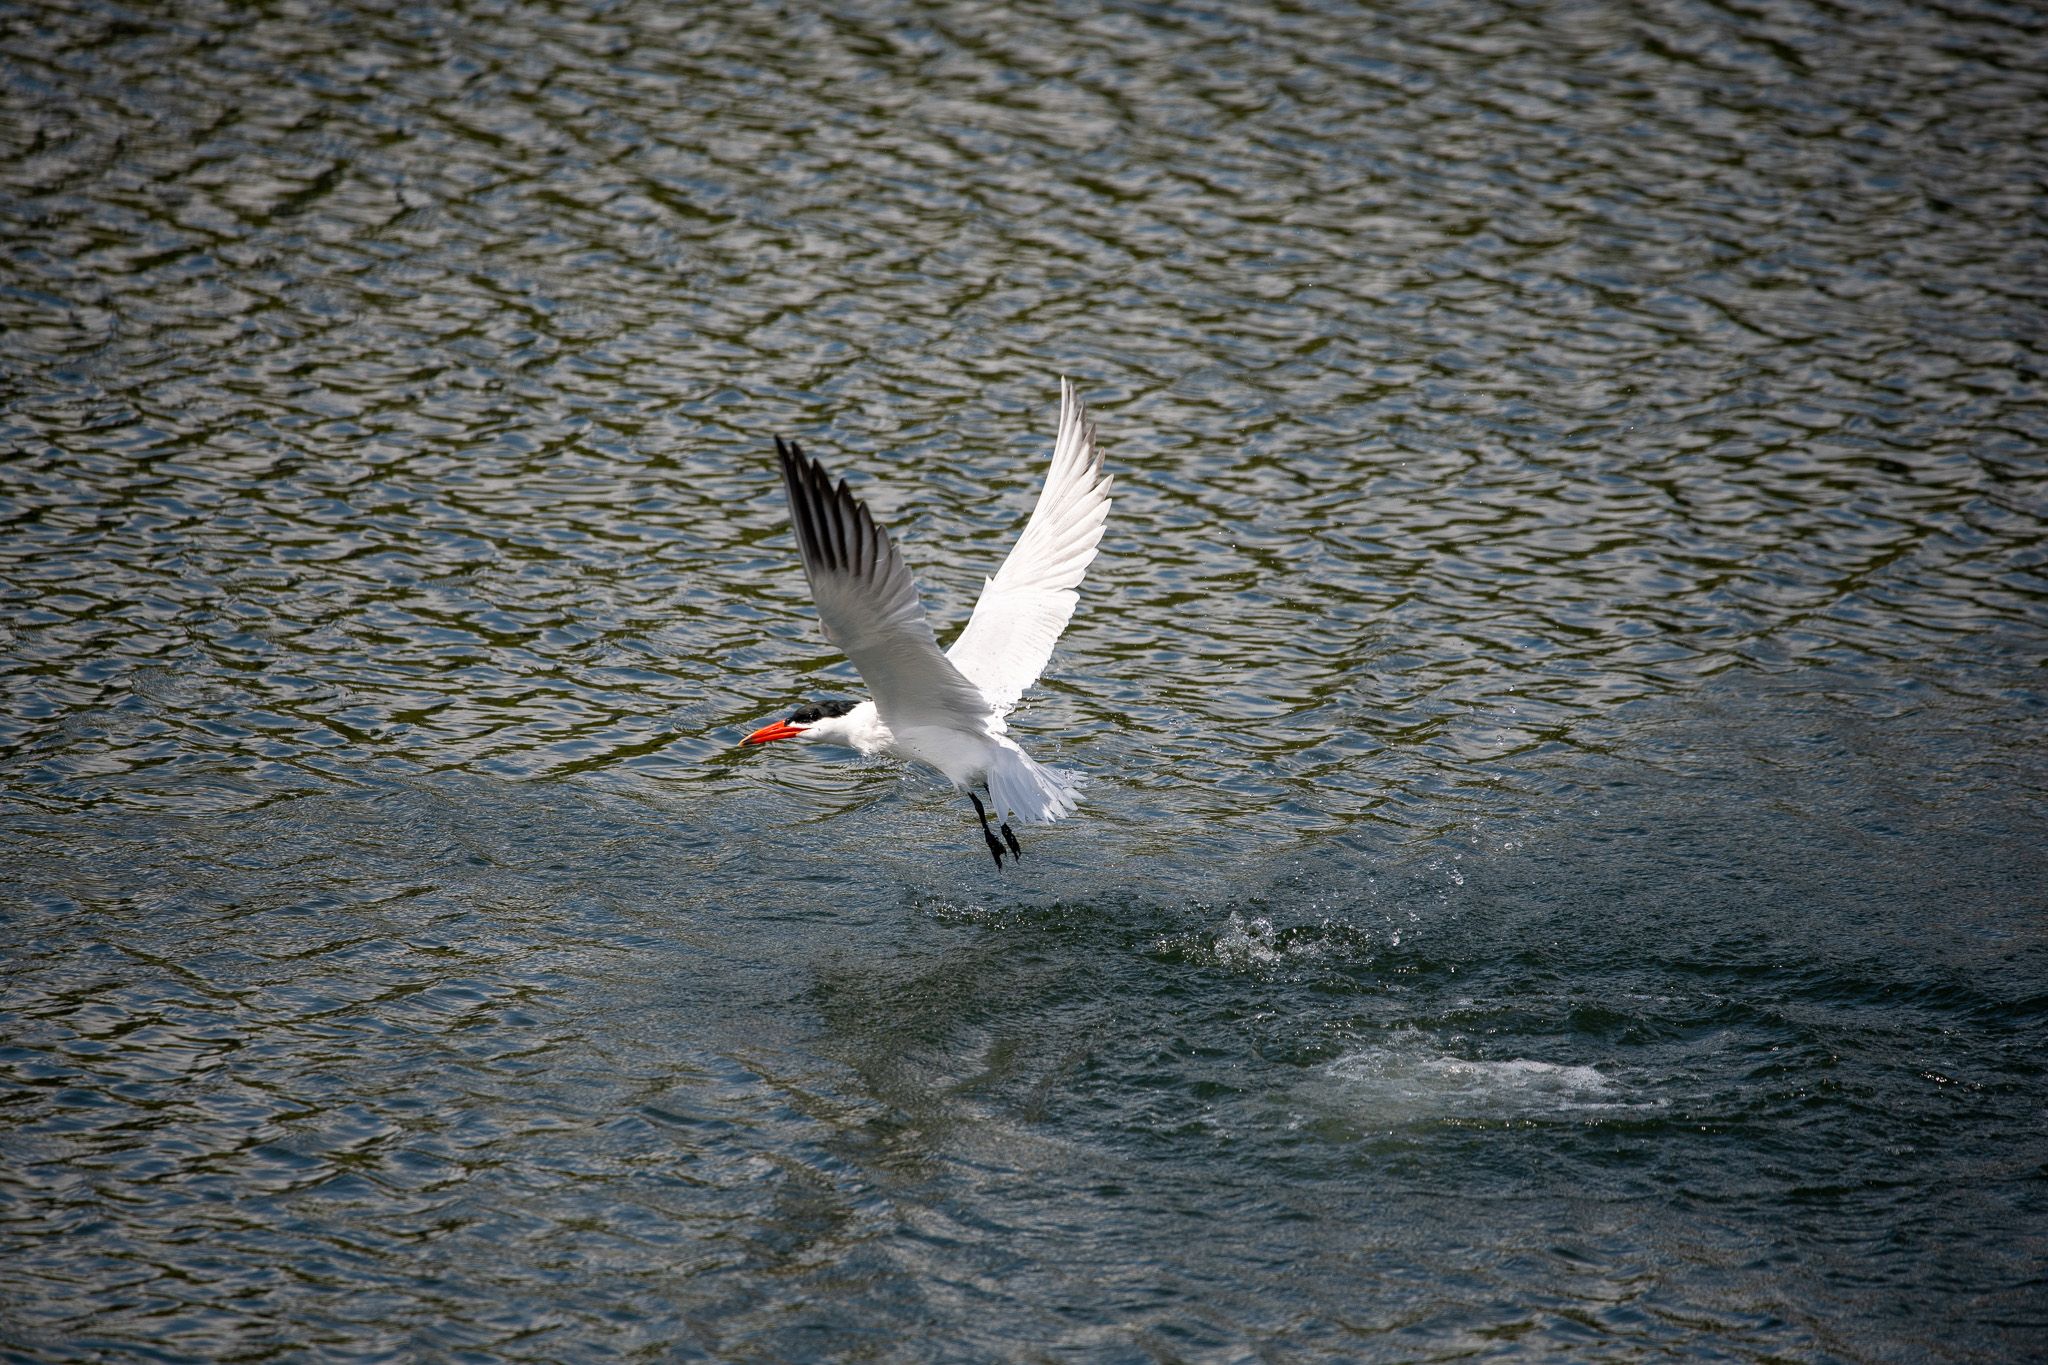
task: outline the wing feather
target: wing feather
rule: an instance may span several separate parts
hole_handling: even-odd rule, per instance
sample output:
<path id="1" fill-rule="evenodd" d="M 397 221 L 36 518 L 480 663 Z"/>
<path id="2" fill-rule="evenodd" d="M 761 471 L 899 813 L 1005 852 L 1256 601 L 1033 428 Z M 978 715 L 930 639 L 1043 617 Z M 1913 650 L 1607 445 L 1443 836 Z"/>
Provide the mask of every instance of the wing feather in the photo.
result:
<path id="1" fill-rule="evenodd" d="M 918 596 L 916 583 L 889 537 L 843 479 L 835 485 L 821 463 L 778 436 L 776 445 L 800 555 L 824 632 L 848 657 L 869 687 L 882 721 L 899 731 L 914 726 L 936 726 L 984 736 L 994 715 L 982 694 L 940 651 Z"/>
<path id="2" fill-rule="evenodd" d="M 1077 589 L 1098 549 L 1111 503 L 1108 495 L 1114 480 L 1104 472 L 1094 428 L 1071 382 L 1063 378 L 1061 412 L 1055 444 L 1040 497 L 1019 539 L 993 578 L 988 580 L 967 625 L 946 656 L 981 693 L 998 715 L 1006 713 L 1040 676 L 1078 601 Z"/>

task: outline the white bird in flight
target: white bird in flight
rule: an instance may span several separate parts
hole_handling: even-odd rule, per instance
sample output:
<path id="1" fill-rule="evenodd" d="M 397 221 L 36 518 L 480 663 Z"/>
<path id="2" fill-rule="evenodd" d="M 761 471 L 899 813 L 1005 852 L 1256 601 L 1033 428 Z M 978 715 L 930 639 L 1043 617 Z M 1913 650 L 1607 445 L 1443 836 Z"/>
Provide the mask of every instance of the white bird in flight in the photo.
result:
<path id="1" fill-rule="evenodd" d="M 847 745 L 865 755 L 915 760 L 934 768 L 970 796 L 998 869 L 1005 850 L 1022 857 L 1011 823 L 1049 823 L 1074 812 L 1080 777 L 1036 763 L 1006 732 L 1005 717 L 1041 674 L 1077 603 L 1077 587 L 1098 550 L 1110 504 L 1111 477 L 1105 474 L 1091 423 L 1071 383 L 1063 378 L 1059 427 L 1043 489 L 1019 540 L 985 587 L 963 632 L 943 654 L 919 600 L 917 585 L 891 539 L 843 479 L 835 485 L 824 467 L 793 442 L 775 439 L 800 554 L 825 636 L 844 651 L 874 695 L 869 701 L 820 701 L 747 735 L 746 745 L 791 739 Z M 989 795 L 1003 836 L 998 841 L 977 788 Z"/>

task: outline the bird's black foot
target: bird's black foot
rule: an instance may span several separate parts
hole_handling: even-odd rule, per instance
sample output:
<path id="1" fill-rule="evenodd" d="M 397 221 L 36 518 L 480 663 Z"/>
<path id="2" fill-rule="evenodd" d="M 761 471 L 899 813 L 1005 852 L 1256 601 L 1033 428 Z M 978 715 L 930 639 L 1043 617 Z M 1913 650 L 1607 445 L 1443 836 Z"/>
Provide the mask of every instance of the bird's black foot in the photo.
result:
<path id="1" fill-rule="evenodd" d="M 979 817 L 984 838 L 998 869 L 1002 868 L 1003 846 L 989 827 L 985 809 L 979 797 L 970 790 L 969 794 Z M 1013 852 L 1016 846 L 1013 837 L 1010 842 Z M 1007 836 L 1007 825 L 1003 829 Z"/>
<path id="2" fill-rule="evenodd" d="M 1000 826 L 1001 833 L 1014 859 L 1021 859 L 1021 848 L 1017 839 L 1006 822 Z"/>

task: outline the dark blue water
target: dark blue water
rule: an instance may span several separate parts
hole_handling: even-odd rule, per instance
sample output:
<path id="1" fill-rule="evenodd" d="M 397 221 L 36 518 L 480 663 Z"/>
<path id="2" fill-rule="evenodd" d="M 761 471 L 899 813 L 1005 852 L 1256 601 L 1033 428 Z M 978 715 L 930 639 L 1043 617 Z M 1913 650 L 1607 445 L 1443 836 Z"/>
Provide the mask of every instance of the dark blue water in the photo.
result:
<path id="1" fill-rule="evenodd" d="M 2037 16 L 2008 7 L 1458 4 L 1375 8 L 442 6 L 0 5 L 0 1349 L 13 1359 L 2018 1360 L 2048 1342 L 2048 355 L 2048 53 Z M 966 806 L 931 775 L 736 741 L 798 700 L 859 689 L 810 619 L 768 437 L 791 433 L 852 478 L 901 541 L 948 636 L 1030 503 L 1063 372 L 1090 400 L 1119 487 L 1107 537 L 1049 677 L 1012 722 L 1034 754 L 1090 776 L 1086 806 L 996 876 Z"/>

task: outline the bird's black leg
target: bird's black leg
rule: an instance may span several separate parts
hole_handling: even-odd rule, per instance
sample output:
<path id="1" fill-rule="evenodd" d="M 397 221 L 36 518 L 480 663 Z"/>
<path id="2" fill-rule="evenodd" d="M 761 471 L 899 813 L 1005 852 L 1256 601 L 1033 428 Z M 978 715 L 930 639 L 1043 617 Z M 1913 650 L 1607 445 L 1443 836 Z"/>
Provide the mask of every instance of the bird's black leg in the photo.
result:
<path id="1" fill-rule="evenodd" d="M 979 797 L 970 790 L 968 793 L 980 820 L 985 840 L 999 870 L 1002 865 L 1003 845 L 999 842 L 989 827 L 985 809 Z"/>
<path id="2" fill-rule="evenodd" d="M 1021 860 L 1021 846 L 1006 821 L 999 826 L 1002 836 L 1014 858 Z M 990 801 L 994 800 L 992 792 L 990 790 Z M 988 789 L 985 783 L 985 791 Z"/>

